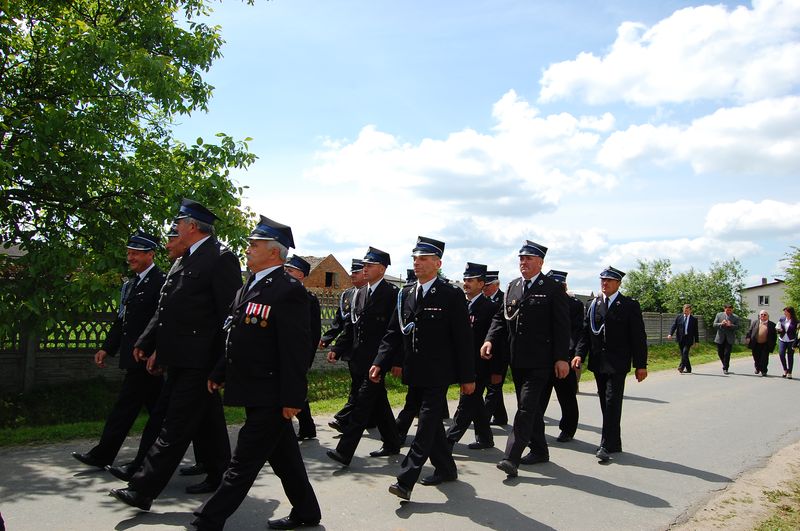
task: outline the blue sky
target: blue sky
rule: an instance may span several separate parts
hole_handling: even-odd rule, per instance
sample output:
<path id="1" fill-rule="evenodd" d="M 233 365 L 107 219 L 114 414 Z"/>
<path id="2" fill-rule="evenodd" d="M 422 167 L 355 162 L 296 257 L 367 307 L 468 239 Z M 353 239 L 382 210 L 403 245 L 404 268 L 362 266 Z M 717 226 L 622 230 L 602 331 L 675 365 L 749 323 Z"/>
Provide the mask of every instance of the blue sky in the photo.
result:
<path id="1" fill-rule="evenodd" d="M 800 232 L 800 203 L 797 198 L 800 156 L 800 1 L 706 4 L 696 2 L 559 1 L 313 2 L 302 0 L 275 0 L 251 6 L 233 0 L 217 6 L 209 21 L 222 27 L 224 58 L 216 62 L 206 79 L 216 87 L 209 112 L 183 119 L 176 132 L 186 141 L 223 131 L 238 138 L 249 137 L 259 161 L 234 179 L 248 187 L 245 202 L 256 212 L 293 226 L 298 255 L 335 255 L 345 265 L 371 245 L 392 253 L 391 275 L 404 274 L 417 234 L 446 241 L 443 269 L 448 276 L 459 279 L 467 260 L 501 270 L 504 283 L 516 276 L 516 253 L 525 238 L 550 247 L 544 267 L 570 271 L 570 288 L 581 293 L 596 290 L 598 273 L 607 263 L 626 271 L 639 259 L 670 258 L 675 273 L 693 267 L 706 270 L 712 261 L 737 257 L 748 271 L 748 284 L 783 273 L 781 260 Z"/>

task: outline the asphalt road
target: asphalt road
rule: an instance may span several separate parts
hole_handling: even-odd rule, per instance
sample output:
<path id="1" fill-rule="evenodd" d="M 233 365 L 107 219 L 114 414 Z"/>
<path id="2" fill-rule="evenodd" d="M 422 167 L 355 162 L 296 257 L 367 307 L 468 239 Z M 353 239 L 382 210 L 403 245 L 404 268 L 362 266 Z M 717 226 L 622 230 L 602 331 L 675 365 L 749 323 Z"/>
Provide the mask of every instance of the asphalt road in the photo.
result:
<path id="1" fill-rule="evenodd" d="M 623 451 L 608 465 L 599 464 L 593 455 L 599 440 L 600 415 L 594 382 L 583 382 L 579 399 L 581 421 L 575 441 L 557 444 L 559 409 L 554 396 L 547 413 L 551 463 L 520 467 L 520 477 L 510 480 L 494 466 L 501 459 L 507 431 L 495 428 L 497 448 L 475 452 L 466 448 L 473 435 L 468 434 L 454 450 L 459 469 L 459 481 L 434 487 L 415 486 L 410 502 L 403 502 L 386 491 L 398 470 L 401 457 L 371 458 L 367 454 L 381 445 L 375 434 L 364 438 L 350 467 L 345 469 L 326 458 L 324 451 L 335 446 L 334 433 L 327 426 L 328 417 L 316 417 L 319 440 L 302 442 L 302 451 L 323 512 L 322 528 L 333 530 L 553 529 L 590 530 L 666 529 L 681 521 L 744 472 L 762 465 L 776 450 L 800 440 L 800 381 L 754 375 L 749 358 L 732 362 L 733 375 L 724 376 L 717 363 L 695 367 L 692 375 L 681 375 L 674 371 L 654 373 L 643 383 L 628 379 L 623 416 Z M 149 513 L 132 509 L 107 496 L 108 489 L 123 485 L 106 472 L 87 469 L 70 457 L 70 451 L 89 449 L 91 440 L 49 446 L 0 450 L 0 508 L 9 531 L 143 529 L 147 530 L 190 529 L 191 513 L 205 497 L 185 495 L 183 488 L 198 479 L 175 476 Z M 239 510 L 228 521 L 226 530 L 264 530 L 267 519 L 285 516 L 290 509 L 278 481 L 267 465 Z M 136 451 L 130 438 L 120 456 L 123 461 Z M 780 367 L 776 356 L 769 361 L 773 373 Z M 506 401 L 513 411 L 513 397 L 507 394 Z"/>

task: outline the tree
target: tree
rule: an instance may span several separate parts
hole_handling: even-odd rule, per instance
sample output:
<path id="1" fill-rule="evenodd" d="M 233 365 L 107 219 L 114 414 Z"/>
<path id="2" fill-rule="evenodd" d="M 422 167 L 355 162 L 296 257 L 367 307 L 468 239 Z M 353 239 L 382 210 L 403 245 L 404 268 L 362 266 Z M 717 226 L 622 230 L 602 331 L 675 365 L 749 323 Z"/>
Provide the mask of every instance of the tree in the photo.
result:
<path id="1" fill-rule="evenodd" d="M 669 259 L 656 259 L 651 261 L 645 260 L 638 260 L 636 269 L 628 272 L 623 281 L 623 287 L 625 294 L 638 300 L 643 311 L 664 313 L 666 309 L 664 303 L 664 293 L 671 274 L 671 264 Z"/>
<path id="2" fill-rule="evenodd" d="M 785 293 L 787 305 L 792 306 L 797 309 L 800 308 L 800 248 L 792 247 L 792 251 L 783 260 L 787 262 L 785 280 L 786 291 Z"/>
<path id="3" fill-rule="evenodd" d="M 229 169 L 246 167 L 255 159 L 244 142 L 220 133 L 216 145 L 198 139 L 194 146 L 177 141 L 170 130 L 175 117 L 206 109 L 213 89 L 201 77 L 220 54 L 221 30 L 196 20 L 210 12 L 207 0 L 19 0 L 5 3 L 0 11 L 0 241 L 6 247 L 17 244 L 26 254 L 11 264 L 7 258 L 0 262 L 0 271 L 13 278 L 0 283 L 0 327 L 10 328 L 20 324 L 38 329 L 69 314 L 109 300 L 124 272 L 124 241 L 136 227 L 162 233 L 183 195 L 207 203 L 221 219 L 217 226 L 220 236 L 239 249 L 251 214 L 240 209 L 242 190 L 230 180 Z"/>
<path id="4" fill-rule="evenodd" d="M 703 316 L 706 326 L 710 328 L 716 313 L 721 312 L 725 304 L 732 304 L 737 315 L 744 316 L 749 312 L 740 296 L 744 283 L 745 273 L 739 260 L 733 259 L 722 262 L 713 262 L 707 273 L 699 272 L 692 269 L 674 276 L 669 282 L 665 290 L 665 307 L 668 312 L 676 313 L 680 312 L 684 304 L 692 304 L 694 314 Z"/>

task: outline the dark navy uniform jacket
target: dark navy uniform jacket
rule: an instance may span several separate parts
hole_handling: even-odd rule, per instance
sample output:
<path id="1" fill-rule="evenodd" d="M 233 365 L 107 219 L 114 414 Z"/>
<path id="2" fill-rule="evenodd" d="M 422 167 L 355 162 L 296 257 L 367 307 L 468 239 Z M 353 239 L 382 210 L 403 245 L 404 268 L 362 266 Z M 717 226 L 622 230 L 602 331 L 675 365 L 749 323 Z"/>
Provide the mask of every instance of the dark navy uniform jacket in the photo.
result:
<path id="1" fill-rule="evenodd" d="M 592 312 L 587 312 L 584 322 L 581 338 L 577 346 L 576 355 L 585 360 L 588 354 L 588 368 L 593 372 L 625 374 L 629 372 L 632 364 L 635 368 L 647 368 L 647 339 L 639 302 L 619 293 L 608 310 L 604 320 L 605 326 L 601 333 L 594 335 L 591 325 Z M 600 322 L 595 322 L 595 330 L 599 329 Z M 599 296 L 594 304 L 601 302 Z M 595 311 L 595 319 L 599 318 Z"/>
<path id="2" fill-rule="evenodd" d="M 192 255 L 186 253 L 173 264 L 162 287 L 157 311 L 135 345 L 149 354 L 157 350 L 159 365 L 191 368 L 212 368 L 222 356 L 224 351 L 224 336 L 222 327 L 235 294 L 242 284 L 239 262 L 230 250 L 223 246 L 212 236 L 198 247 Z"/>
<path id="3" fill-rule="evenodd" d="M 455 383 L 469 383 L 475 381 L 475 367 L 472 338 L 466 300 L 462 290 L 437 278 L 431 286 L 420 307 L 417 307 L 415 292 L 417 284 L 404 287 L 402 291 L 402 305 L 399 316 L 395 306 L 386 335 L 381 342 L 375 364 L 381 367 L 384 374 L 394 366 L 401 366 L 403 370 L 403 383 L 413 386 L 445 386 Z M 406 335 L 402 333 L 401 325 L 414 324 L 413 329 Z"/>
<path id="4" fill-rule="evenodd" d="M 135 343 L 150 321 L 157 307 L 160 291 L 165 279 L 165 275 L 157 266 L 153 266 L 141 281 L 133 287 L 138 275 L 124 283 L 121 291 L 125 300 L 121 300 L 120 311 L 109 331 L 101 348 L 111 356 L 115 356 L 119 352 L 119 367 L 125 369 L 135 367 L 139 362 L 135 361 L 132 354 Z"/>
<path id="5" fill-rule="evenodd" d="M 344 330 L 332 350 L 340 358 L 349 355 L 351 367 L 355 372 L 366 374 L 374 363 L 381 341 L 386 334 L 389 323 L 397 301 L 398 288 L 384 279 L 376 286 L 373 294 L 367 298 L 368 285 L 363 286 L 356 291 L 355 301 L 351 309 L 351 314 L 344 326 Z"/>
<path id="6" fill-rule="evenodd" d="M 494 346 L 506 338 L 511 368 L 552 368 L 556 361 L 569 361 L 570 324 L 568 298 L 561 285 L 540 273 L 527 294 L 523 294 L 524 290 L 524 279 L 520 277 L 509 283 L 504 299 L 504 304 L 495 315 L 486 340 L 492 342 L 494 356 Z"/>
<path id="7" fill-rule="evenodd" d="M 215 383 L 225 383 L 224 401 L 226 405 L 255 407 L 262 406 L 302 408 L 306 399 L 307 389 L 308 354 L 310 341 L 309 316 L 309 297 L 303 285 L 279 267 L 254 284 L 249 290 L 244 286 L 237 293 L 231 306 L 227 325 L 225 358 L 217 365 L 210 378 Z"/>

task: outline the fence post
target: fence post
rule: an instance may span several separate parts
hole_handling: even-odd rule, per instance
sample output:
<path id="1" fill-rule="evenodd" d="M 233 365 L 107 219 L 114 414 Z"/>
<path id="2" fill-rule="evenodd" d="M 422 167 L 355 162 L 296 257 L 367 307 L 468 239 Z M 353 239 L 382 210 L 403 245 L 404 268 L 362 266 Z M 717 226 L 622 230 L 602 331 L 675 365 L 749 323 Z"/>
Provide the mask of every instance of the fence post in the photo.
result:
<path id="1" fill-rule="evenodd" d="M 35 357 L 38 346 L 39 339 L 36 333 L 30 332 L 25 338 L 23 385 L 23 392 L 28 392 L 33 388 L 35 379 L 35 373 L 36 369 L 35 364 Z"/>

